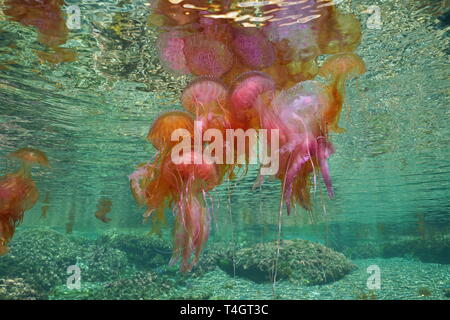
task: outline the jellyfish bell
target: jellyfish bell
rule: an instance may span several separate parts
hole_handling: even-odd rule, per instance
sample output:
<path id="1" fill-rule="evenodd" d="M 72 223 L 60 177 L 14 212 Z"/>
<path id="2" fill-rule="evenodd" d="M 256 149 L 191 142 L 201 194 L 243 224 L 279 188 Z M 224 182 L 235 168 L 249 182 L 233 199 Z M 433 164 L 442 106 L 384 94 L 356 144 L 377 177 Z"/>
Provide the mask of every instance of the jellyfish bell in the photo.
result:
<path id="1" fill-rule="evenodd" d="M 61 50 L 60 45 L 63 45 L 68 40 L 69 31 L 64 18 L 64 13 L 63 9 L 64 1 L 60 0 L 5 0 L 3 12 L 9 20 L 16 21 L 25 26 L 32 26 L 36 28 L 38 32 L 38 40 L 48 48 L 55 52 L 51 53 L 39 54 L 40 58 L 51 63 L 56 63 L 73 61 L 76 57 L 76 53 L 69 50 L 70 49 Z"/>
<path id="2" fill-rule="evenodd" d="M 273 94 L 275 91 L 275 84 L 270 76 L 261 72 L 254 71 L 245 73 L 238 77 L 232 87 L 230 97 L 230 109 L 233 116 L 240 121 L 243 121 L 247 123 L 258 122 L 259 115 L 254 107 L 256 101 L 259 96 L 265 93 Z"/>
<path id="3" fill-rule="evenodd" d="M 320 54 L 319 46 L 317 41 L 319 34 L 319 26 L 326 20 L 328 8 L 321 6 L 321 2 L 314 0 L 297 1 L 295 0 L 287 0 L 275 6 L 272 15 L 273 16 L 264 27 L 264 32 L 270 41 L 278 45 L 282 44 L 284 53 L 283 54 L 286 62 L 290 62 L 294 60 L 309 60 Z"/>
<path id="4" fill-rule="evenodd" d="M 192 73 L 198 76 L 205 76 L 220 77 L 232 68 L 234 62 L 234 58 L 233 54 L 227 46 L 223 42 L 211 38 L 201 33 L 197 33 L 185 39 L 184 53 L 188 67 Z"/>
<path id="5" fill-rule="evenodd" d="M 201 30 L 201 34 L 207 37 L 207 38 L 217 40 L 228 45 L 232 40 L 232 29 L 231 25 L 222 19 L 218 19 L 209 17 L 210 12 L 206 11 L 200 11 L 199 28 Z"/>
<path id="6" fill-rule="evenodd" d="M 246 66 L 258 70 L 270 67 L 275 61 L 276 55 L 273 47 L 270 41 L 265 36 L 261 30 L 254 28 L 235 28 L 233 31 L 233 42 L 232 40 L 233 49 L 236 54 Z"/>
<path id="7" fill-rule="evenodd" d="M 148 133 L 147 138 L 148 141 L 151 142 L 154 147 L 161 152 L 170 149 L 180 141 L 172 141 L 172 134 L 178 129 L 186 130 L 184 132 L 192 137 L 194 133 L 194 119 L 191 114 L 181 111 L 170 111 L 172 112 L 167 112 L 159 116 L 154 122 Z"/>
<path id="8" fill-rule="evenodd" d="M 353 53 L 343 53 L 330 56 L 325 60 L 320 69 L 319 74 L 327 79 L 332 79 L 341 76 L 347 79 L 355 77 L 364 73 L 366 70 L 364 61 L 357 55 Z"/>
<path id="9" fill-rule="evenodd" d="M 23 148 L 11 153 L 6 157 L 16 159 L 20 161 L 25 165 L 39 164 L 41 166 L 49 168 L 50 166 L 48 159 L 45 153 L 37 149 L 31 148 Z"/>
<path id="10" fill-rule="evenodd" d="M 290 89 L 280 92 L 273 101 L 275 111 L 287 126 L 294 132 L 300 134 L 308 132 L 317 134 L 321 127 L 323 114 L 327 109 L 331 103 L 331 97 L 326 87 L 318 81 L 309 80 L 300 83 Z"/>
<path id="11" fill-rule="evenodd" d="M 261 72 L 252 71 L 243 74 L 236 79 L 231 91 L 230 102 L 233 108 L 240 109 L 247 109 L 251 108 L 257 97 L 261 94 L 267 91 L 275 91 L 275 84 L 269 75 Z"/>
<path id="12" fill-rule="evenodd" d="M 162 65 L 171 71 L 180 74 L 186 74 L 190 72 L 186 62 L 186 59 L 184 55 L 184 40 L 190 33 L 176 30 L 172 30 L 159 34 L 157 45 L 159 50 L 159 57 Z"/>
<path id="13" fill-rule="evenodd" d="M 182 104 L 185 109 L 190 112 L 197 115 L 201 114 L 205 114 L 209 112 L 220 112 L 225 109 L 227 103 L 228 93 L 227 89 L 220 81 L 213 78 L 203 77 L 192 81 L 184 91 L 182 95 Z"/>

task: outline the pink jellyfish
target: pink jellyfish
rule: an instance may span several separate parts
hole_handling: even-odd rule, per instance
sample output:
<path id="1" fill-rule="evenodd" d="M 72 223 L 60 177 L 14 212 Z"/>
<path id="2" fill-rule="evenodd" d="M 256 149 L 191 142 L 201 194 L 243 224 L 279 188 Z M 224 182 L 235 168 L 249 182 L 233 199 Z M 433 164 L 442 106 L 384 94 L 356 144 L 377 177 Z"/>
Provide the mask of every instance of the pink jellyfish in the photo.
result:
<path id="1" fill-rule="evenodd" d="M 185 38 L 184 53 L 188 67 L 192 73 L 198 76 L 205 76 L 220 77 L 232 68 L 234 62 L 234 58 L 233 54 L 223 42 L 209 37 L 204 34 L 198 33 Z"/>
<path id="2" fill-rule="evenodd" d="M 305 81 L 293 87 L 277 94 L 273 100 L 267 106 L 267 100 L 257 99 L 256 107 L 261 115 L 262 128 L 272 129 L 276 128 L 280 130 L 279 169 L 277 176 L 283 183 L 283 195 L 288 213 L 290 212 L 292 198 L 305 207 L 309 207 L 309 194 L 304 189 L 308 187 L 309 174 L 320 169 L 329 196 L 333 197 L 333 192 L 327 160 L 334 151 L 333 147 L 326 137 L 323 118 L 323 114 L 331 102 L 331 98 L 325 87 L 316 81 Z M 298 194 L 293 194 L 294 186 L 296 186 Z"/>
<path id="3" fill-rule="evenodd" d="M 159 55 L 161 63 L 168 69 L 176 73 L 181 74 L 186 74 L 190 72 L 187 66 L 186 60 L 184 54 L 184 38 L 188 36 L 190 33 L 173 30 L 160 34 L 158 41 Z"/>
<path id="4" fill-rule="evenodd" d="M 271 66 L 274 62 L 276 57 L 274 49 L 270 41 L 266 37 L 263 32 L 255 28 L 236 28 L 233 33 L 234 37 L 232 42 L 234 51 L 244 64 L 250 68 L 260 70 Z"/>
<path id="5" fill-rule="evenodd" d="M 264 93 L 274 94 L 275 90 L 275 83 L 270 76 L 261 72 L 253 71 L 242 74 L 237 78 L 231 90 L 230 99 L 230 110 L 234 119 L 238 122 L 238 127 L 242 126 L 246 129 L 250 127 L 259 127 L 259 115 L 255 108 L 255 103 L 258 97 Z"/>

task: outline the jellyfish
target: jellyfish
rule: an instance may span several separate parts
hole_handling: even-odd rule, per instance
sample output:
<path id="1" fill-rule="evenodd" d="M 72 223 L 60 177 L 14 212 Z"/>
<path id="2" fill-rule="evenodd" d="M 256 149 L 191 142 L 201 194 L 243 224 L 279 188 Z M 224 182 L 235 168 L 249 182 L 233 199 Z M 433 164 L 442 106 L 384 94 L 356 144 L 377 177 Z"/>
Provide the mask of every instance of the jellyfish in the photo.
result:
<path id="1" fill-rule="evenodd" d="M 283 47 L 285 61 L 290 62 L 297 60 L 311 60 L 320 54 L 318 39 L 320 27 L 324 20 L 327 20 L 329 8 L 325 6 L 321 5 L 320 1 L 312 0 L 299 1 L 291 0 L 287 0 L 280 6 L 268 6 L 267 9 L 271 11 L 272 17 L 264 28 L 264 31 L 270 41 L 274 43 L 279 49 Z"/>
<path id="2" fill-rule="evenodd" d="M 307 80 L 311 80 L 315 78 L 319 70 L 316 60 L 319 55 L 325 53 L 331 53 L 327 48 L 333 36 L 329 34 L 331 28 L 337 28 L 335 21 L 338 15 L 337 11 L 332 5 L 332 1 L 307 0 L 303 1 L 287 0 L 282 3 L 284 4 L 267 6 L 266 10 L 273 16 L 263 29 L 276 51 L 277 61 L 280 65 L 286 66 L 289 79 L 292 83 L 286 83 L 285 88 L 289 87 L 299 82 Z"/>
<path id="3" fill-rule="evenodd" d="M 20 161 L 21 165 L 18 171 L 6 175 L 0 178 L 0 251 L 4 253 L 8 252 L 7 245 L 12 238 L 14 234 L 16 226 L 21 223 L 25 212 L 33 207 L 39 198 L 39 193 L 34 181 L 31 179 L 31 169 L 34 163 L 45 167 L 49 167 L 49 163 L 45 154 L 40 150 L 29 148 L 22 148 L 8 155 L 9 158 Z"/>
<path id="4" fill-rule="evenodd" d="M 101 198 L 100 198 L 97 204 L 97 211 L 95 212 L 95 216 L 96 218 L 104 223 L 107 223 L 111 221 L 111 219 L 105 216 L 111 211 L 112 202 L 109 198 L 103 197 Z"/>
<path id="5" fill-rule="evenodd" d="M 233 33 L 234 33 L 233 42 L 232 41 L 234 51 L 244 64 L 252 69 L 258 70 L 270 67 L 275 62 L 275 52 L 271 43 L 259 29 L 253 28 L 236 28 Z"/>
<path id="6" fill-rule="evenodd" d="M 208 11 L 200 11 L 199 28 L 202 35 L 206 36 L 206 38 L 217 40 L 227 45 L 231 43 L 233 36 L 232 32 L 233 30 L 230 24 L 223 20 L 222 19 L 218 19 L 207 17 Z"/>
<path id="7" fill-rule="evenodd" d="M 157 167 L 153 162 L 148 162 L 138 166 L 134 172 L 128 176 L 130 183 L 130 187 L 133 196 L 138 206 L 142 206 L 146 204 L 145 193 L 146 185 L 156 177 L 157 173 Z"/>
<path id="8" fill-rule="evenodd" d="M 168 69 L 178 74 L 186 74 L 190 72 L 188 67 L 186 61 L 184 54 L 184 40 L 190 33 L 173 30 L 160 34 L 158 40 L 159 56 L 161 63 Z"/>
<path id="9" fill-rule="evenodd" d="M 216 128 L 222 131 L 230 127 L 227 108 L 228 90 L 220 81 L 210 77 L 201 77 L 190 83 L 183 92 L 181 100 L 184 108 L 188 111 L 196 115 L 196 120 L 201 122 L 203 131 L 209 128 Z"/>
<path id="10" fill-rule="evenodd" d="M 185 38 L 184 53 L 189 70 L 195 75 L 200 76 L 205 76 L 220 77 L 232 68 L 234 61 L 234 56 L 231 50 L 222 42 L 200 33 L 197 33 L 193 35 Z"/>
<path id="11" fill-rule="evenodd" d="M 62 8 L 64 4 L 64 0 L 5 0 L 5 6 L 4 13 L 10 20 L 18 22 L 25 26 L 31 26 L 36 27 L 39 35 L 39 41 L 52 51 L 51 53 L 37 51 L 41 59 L 53 63 L 57 63 L 74 61 L 76 57 L 76 53 L 69 49 L 59 47 L 67 42 L 69 33 Z"/>
<path id="12" fill-rule="evenodd" d="M 152 227 L 152 232 L 156 233 L 160 233 L 161 222 L 164 220 L 164 209 L 167 201 L 170 201 L 170 191 L 165 184 L 161 184 L 161 174 L 160 170 L 161 164 L 166 158 L 170 157 L 172 148 L 180 142 L 172 140 L 172 133 L 179 129 L 184 130 L 181 139 L 187 138 L 191 139 L 194 133 L 194 119 L 191 114 L 181 111 L 171 111 L 160 115 L 154 122 L 151 127 L 147 136 L 147 140 L 158 150 L 154 160 L 152 160 L 146 164 L 139 166 L 136 171 L 129 176 L 130 182 L 130 187 L 133 195 L 139 205 L 146 205 L 147 209 L 144 215 L 145 221 L 151 216 L 154 223 Z"/>
<path id="13" fill-rule="evenodd" d="M 318 42 L 320 50 L 323 54 L 333 54 L 349 52 L 353 52 L 359 44 L 361 39 L 361 26 L 359 20 L 353 15 L 340 13 L 334 10 L 332 17 L 325 22 L 323 28 L 321 28 L 318 38 Z"/>
<path id="14" fill-rule="evenodd" d="M 205 204 L 205 194 L 220 183 L 220 179 L 219 170 L 212 160 L 194 151 L 182 154 L 178 159 L 169 158 L 163 163 L 161 173 L 163 184 L 166 184 L 170 191 L 174 204 L 175 221 L 174 238 L 174 250 L 169 265 L 172 265 L 181 260 L 180 271 L 188 271 L 197 263 L 200 253 L 208 238 L 210 227 L 210 213 Z M 190 258 L 194 255 L 192 262 Z"/>
<path id="15" fill-rule="evenodd" d="M 194 119 L 189 113 L 181 111 L 170 111 L 172 112 L 167 112 L 159 116 L 154 122 L 147 135 L 147 140 L 163 155 L 170 151 L 173 146 L 179 143 L 179 141 L 172 141 L 172 133 L 177 129 L 183 129 L 187 131 L 187 133 L 193 136 L 194 130 Z"/>
<path id="16" fill-rule="evenodd" d="M 253 71 L 251 72 L 245 73 L 238 77 L 232 87 L 230 97 L 230 110 L 232 115 L 244 129 L 251 128 L 259 128 L 259 115 L 254 106 L 258 96 L 266 92 L 275 93 L 275 83 L 270 76 L 261 72 Z"/>
<path id="17" fill-rule="evenodd" d="M 365 72 L 365 65 L 363 60 L 355 54 L 351 53 L 335 54 L 326 59 L 320 69 L 319 74 L 328 80 L 329 91 L 330 91 L 333 98 L 332 102 L 324 112 L 324 117 L 328 128 L 336 132 L 341 132 L 344 130 L 338 126 L 340 116 L 345 95 L 345 81 L 362 74 Z"/>
<path id="18" fill-rule="evenodd" d="M 283 182 L 282 192 L 288 214 L 290 213 L 292 200 L 299 203 L 306 208 L 310 208 L 309 202 L 308 181 L 309 175 L 319 169 L 322 175 L 329 196 L 333 198 L 333 192 L 327 160 L 335 150 L 328 140 L 323 128 L 323 113 L 332 101 L 326 87 L 318 82 L 310 80 L 301 83 L 289 89 L 278 93 L 273 99 L 264 101 L 261 97 L 257 99 L 255 107 L 261 115 L 262 127 L 268 129 L 276 129 L 280 130 L 279 170 L 276 176 Z"/>

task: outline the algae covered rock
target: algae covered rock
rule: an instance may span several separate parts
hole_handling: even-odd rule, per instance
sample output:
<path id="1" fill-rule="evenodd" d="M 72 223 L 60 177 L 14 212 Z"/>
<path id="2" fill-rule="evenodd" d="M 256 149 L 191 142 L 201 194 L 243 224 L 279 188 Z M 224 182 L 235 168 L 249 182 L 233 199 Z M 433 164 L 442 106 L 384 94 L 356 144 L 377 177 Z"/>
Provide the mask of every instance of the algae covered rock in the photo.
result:
<path id="1" fill-rule="evenodd" d="M 145 269 L 151 269 L 168 264 L 172 253 L 171 243 L 155 236 L 124 234 L 111 233 L 104 235 L 98 239 L 97 243 L 102 246 L 104 246 L 118 249 L 126 253 L 129 261 L 139 267 Z"/>
<path id="2" fill-rule="evenodd" d="M 282 241 L 280 245 L 278 261 L 276 263 L 277 250 L 277 242 L 263 243 L 250 247 L 237 250 L 234 254 L 226 259 L 219 259 L 218 264 L 222 269 L 231 274 L 236 273 L 236 275 L 250 279 L 256 282 L 272 281 L 275 268 L 275 262 L 277 265 L 277 280 L 283 279 L 302 284 L 309 285 L 323 284 L 338 280 L 356 268 L 344 255 L 317 243 L 297 239 Z"/>
<path id="3" fill-rule="evenodd" d="M 116 279 L 122 275 L 126 270 L 129 264 L 127 257 L 125 253 L 117 249 L 94 245 L 84 249 L 82 255 L 78 259 L 76 264 L 80 266 L 81 272 L 82 280 L 91 281 L 99 281 L 101 282 Z"/>
<path id="4" fill-rule="evenodd" d="M 129 277 L 120 279 L 105 284 L 101 290 L 97 290 L 93 295 L 92 298 L 97 299 L 104 299 L 113 300 L 117 299 L 126 300 L 136 300 L 159 299 L 165 299 L 169 298 L 169 293 L 175 285 L 176 281 L 167 277 L 163 277 L 152 272 L 143 272 L 139 271 Z"/>
<path id="5" fill-rule="evenodd" d="M 450 238 L 434 238 L 430 239 L 422 239 L 406 240 L 382 244 L 382 256 L 386 258 L 397 257 L 413 257 L 423 262 L 430 263 L 450 264 Z"/>
<path id="6" fill-rule="evenodd" d="M 127 268 L 128 262 L 125 254 L 116 249 L 106 248 L 99 246 L 82 244 L 65 235 L 51 229 L 21 229 L 10 244 L 10 253 L 0 257 L 0 278 L 22 278 L 34 289 L 40 292 L 46 292 L 53 287 L 66 284 L 69 275 L 67 270 L 70 266 L 77 265 L 80 269 L 81 281 L 109 281 L 118 278 Z"/>
<path id="7" fill-rule="evenodd" d="M 12 278 L 10 279 L 0 279 L 0 300 L 38 300 L 44 298 L 44 296 L 33 289 L 23 279 L 19 278 Z"/>
<path id="8" fill-rule="evenodd" d="M 8 254 L 0 257 L 0 277 L 17 277 L 22 278 L 30 284 L 35 289 L 45 291 L 57 284 L 66 282 L 68 266 L 75 264 L 78 251 L 79 248 L 74 244 L 64 235 L 52 230 L 32 230 L 22 230 L 18 231 L 10 244 L 10 250 Z"/>

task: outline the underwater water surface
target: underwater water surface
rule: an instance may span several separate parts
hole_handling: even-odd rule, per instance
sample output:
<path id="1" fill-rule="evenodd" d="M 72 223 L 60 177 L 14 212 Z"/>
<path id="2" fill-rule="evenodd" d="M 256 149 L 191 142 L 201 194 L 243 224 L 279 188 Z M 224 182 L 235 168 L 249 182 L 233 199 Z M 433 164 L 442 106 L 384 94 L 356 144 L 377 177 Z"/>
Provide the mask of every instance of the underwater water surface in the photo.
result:
<path id="1" fill-rule="evenodd" d="M 0 117 L 0 176 L 18 170 L 20 164 L 7 155 L 21 148 L 35 148 L 46 153 L 50 167 L 34 166 L 31 174 L 39 192 L 39 199 L 24 215 L 8 245 L 8 252 L 0 256 L 0 299 L 450 299 L 450 231 L 449 30 L 448 1 L 345 0 L 335 2 L 339 12 L 353 16 L 361 24 L 361 39 L 352 51 L 364 60 L 365 72 L 345 82 L 345 99 L 338 124 L 345 132 L 330 131 L 325 134 L 336 150 L 327 158 L 334 196 L 330 198 L 319 169 L 309 176 L 311 206 L 308 211 L 298 202 L 287 216 L 285 205 L 280 209 L 283 179 L 267 179 L 261 186 L 253 187 L 260 167 L 253 163 L 246 168 L 235 168 L 236 178 L 225 177 L 214 188 L 191 196 L 204 205 L 211 216 L 209 240 L 200 243 L 199 260 L 189 272 L 181 272 L 179 263 L 168 266 L 176 248 L 177 203 L 163 207 L 164 222 L 143 218 L 148 208 L 137 204 L 130 188 L 129 176 L 141 164 L 160 154 L 146 138 L 153 122 L 164 112 L 184 109 L 179 98 L 195 77 L 204 75 L 201 63 L 187 72 L 173 72 L 161 58 L 161 28 L 168 27 L 173 32 L 195 32 L 179 28 L 180 22 L 160 22 L 161 10 L 156 0 L 65 1 L 43 11 L 56 12 L 49 21 L 50 36 L 36 26 L 12 19 L 21 1 L 0 0 Z M 259 1 L 229 1 L 240 8 L 260 8 Z M 311 59 L 323 65 L 331 51 Z M 207 1 L 212 8 L 227 1 Z M 165 1 L 174 7 L 183 1 Z M 218 77 L 228 84 L 222 72 Z M 199 6 L 203 1 L 190 1 Z"/>

